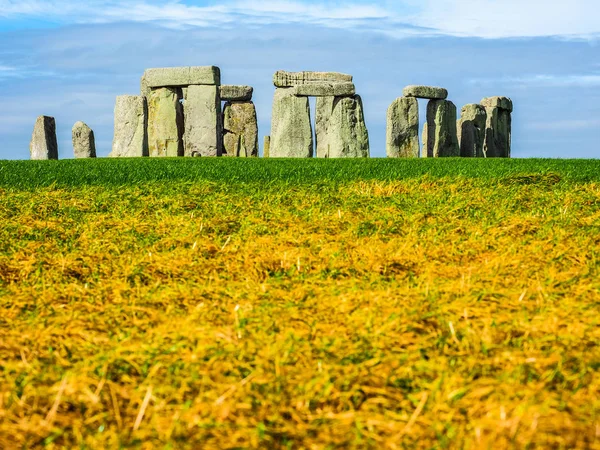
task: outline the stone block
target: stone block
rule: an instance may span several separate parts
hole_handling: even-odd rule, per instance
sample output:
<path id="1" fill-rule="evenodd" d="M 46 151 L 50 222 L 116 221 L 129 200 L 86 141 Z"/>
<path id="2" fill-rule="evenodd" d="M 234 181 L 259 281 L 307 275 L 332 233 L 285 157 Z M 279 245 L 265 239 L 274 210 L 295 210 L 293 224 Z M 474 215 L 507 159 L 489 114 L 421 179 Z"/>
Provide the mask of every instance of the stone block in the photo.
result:
<path id="1" fill-rule="evenodd" d="M 313 136 L 308 97 L 296 97 L 291 89 L 286 89 L 278 88 L 275 92 L 273 104 L 272 116 L 270 158 L 310 158 L 313 154 Z"/>
<path id="2" fill-rule="evenodd" d="M 266 136 L 264 137 L 263 150 L 263 157 L 265 158 L 269 158 L 270 156 L 271 137 L 270 136 Z"/>
<path id="3" fill-rule="evenodd" d="M 395 100 L 389 108 L 387 112 L 386 149 L 388 158 L 419 158 L 419 113 L 418 102 L 416 98 L 410 98 L 402 97 Z"/>
<path id="4" fill-rule="evenodd" d="M 93 132 L 88 125 L 80 121 L 77 121 L 72 129 L 72 139 L 75 158 L 79 159 L 88 158 L 96 158 L 96 152 L 94 132 Z"/>
<path id="5" fill-rule="evenodd" d="M 220 85 L 220 68 L 213 66 L 200 66 L 196 67 L 187 67 L 157 68 L 147 69 L 142 77 L 141 86 L 141 94 L 148 97 L 151 89 L 163 87 L 182 87 L 192 85 Z"/>
<path id="6" fill-rule="evenodd" d="M 251 101 L 253 94 L 253 88 L 249 86 L 235 85 L 221 85 L 220 90 L 220 96 L 222 101 Z"/>
<path id="7" fill-rule="evenodd" d="M 485 129 L 484 154 L 486 158 L 510 158 L 511 154 L 511 134 L 512 120 L 510 110 L 494 107 L 491 108 L 486 108 L 487 118 Z"/>
<path id="8" fill-rule="evenodd" d="M 403 93 L 404 97 L 410 97 L 427 99 L 436 100 L 445 100 L 448 96 L 448 91 L 444 88 L 428 86 L 412 85 L 404 88 Z"/>
<path id="9" fill-rule="evenodd" d="M 221 156 L 222 151 L 223 128 L 222 124 L 220 90 L 218 86 L 209 86 L 193 85 L 188 87 L 187 94 L 184 105 L 185 129 L 184 139 L 185 143 L 184 156 L 189 157 L 199 156 L 206 157 L 214 157 Z"/>
<path id="10" fill-rule="evenodd" d="M 240 103 L 239 102 L 233 103 L 229 102 L 225 104 L 223 112 L 223 126 L 224 130 L 223 145 L 223 156 L 246 157 L 258 157 L 258 131 L 257 118 L 255 106 L 252 102 Z"/>
<path id="11" fill-rule="evenodd" d="M 45 116 L 41 116 L 37 118 L 34 128 L 30 145 L 30 154 L 31 160 L 58 160 L 58 147 L 56 133 L 56 125 L 54 117 Z"/>
<path id="12" fill-rule="evenodd" d="M 182 95 L 180 89 L 169 87 L 152 89 L 148 102 L 148 135 L 149 157 L 174 157 L 183 156 L 183 108 L 180 101 Z"/>
<path id="13" fill-rule="evenodd" d="M 484 145 L 485 131 L 487 116 L 486 110 L 483 106 L 476 104 L 468 104 L 463 107 L 461 111 L 461 117 L 457 123 L 457 131 L 461 157 L 484 157 Z"/>
<path id="14" fill-rule="evenodd" d="M 457 111 L 456 107 L 452 102 L 445 100 L 432 100 L 428 102 L 427 113 L 427 144 L 426 149 L 427 153 L 427 157 L 456 157 L 460 156 L 460 150 L 457 135 Z"/>
<path id="15" fill-rule="evenodd" d="M 111 157 L 139 157 L 148 156 L 147 123 L 147 102 L 145 97 L 141 96 L 125 96 L 117 96 L 114 113 L 114 136 Z"/>
<path id="16" fill-rule="evenodd" d="M 481 105 L 487 108 L 499 108 L 511 112 L 513 111 L 513 103 L 511 99 L 506 97 L 496 96 L 482 99 Z"/>
<path id="17" fill-rule="evenodd" d="M 368 158 L 370 153 L 369 137 L 364 118 L 362 101 L 359 95 L 351 97 L 321 97 L 317 99 L 316 112 L 316 141 L 317 157 L 324 158 Z"/>
<path id="18" fill-rule="evenodd" d="M 333 72 L 313 72 L 309 71 L 299 72 L 293 72 L 279 71 L 275 73 L 273 80 L 275 86 L 279 88 L 293 87 L 298 85 L 316 82 L 352 82 L 354 78 L 350 75 Z"/>
<path id="19" fill-rule="evenodd" d="M 335 82 L 315 82 L 313 83 L 309 83 L 297 85 L 293 87 L 293 94 L 297 96 L 329 97 L 353 97 L 356 93 L 356 89 L 354 84 L 350 82 L 343 82 L 339 83 Z"/>

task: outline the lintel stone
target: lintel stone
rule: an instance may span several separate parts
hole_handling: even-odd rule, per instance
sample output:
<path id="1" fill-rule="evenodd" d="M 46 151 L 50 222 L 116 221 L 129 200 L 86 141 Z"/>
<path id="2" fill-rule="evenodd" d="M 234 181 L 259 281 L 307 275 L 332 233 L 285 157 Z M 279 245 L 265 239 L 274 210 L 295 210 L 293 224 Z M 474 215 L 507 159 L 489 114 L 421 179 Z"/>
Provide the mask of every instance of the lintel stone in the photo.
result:
<path id="1" fill-rule="evenodd" d="M 511 99 L 506 97 L 496 96 L 494 97 L 490 97 L 482 99 L 481 105 L 487 108 L 499 108 L 511 112 L 513 111 L 513 103 Z"/>
<path id="2" fill-rule="evenodd" d="M 448 96 L 448 92 L 446 89 L 438 87 L 416 85 L 412 85 L 404 88 L 403 93 L 404 97 L 411 97 L 427 99 L 434 100 L 445 100 Z"/>
<path id="3" fill-rule="evenodd" d="M 293 94 L 297 96 L 330 97 L 353 97 L 356 93 L 355 85 L 351 82 L 316 82 L 312 83 L 302 84 L 293 87 Z"/>
<path id="4" fill-rule="evenodd" d="M 220 85 L 220 69 L 215 66 L 199 66 L 195 67 L 187 67 L 157 68 L 147 69 L 143 75 L 141 85 L 142 95 L 148 96 L 149 90 L 153 88 L 170 87 L 183 87 L 191 85 Z"/>
<path id="5" fill-rule="evenodd" d="M 294 72 L 279 71 L 274 74 L 273 82 L 276 87 L 291 87 L 303 84 L 318 82 L 352 82 L 354 78 L 350 75 L 334 72 L 310 72 L 312 71 Z"/>

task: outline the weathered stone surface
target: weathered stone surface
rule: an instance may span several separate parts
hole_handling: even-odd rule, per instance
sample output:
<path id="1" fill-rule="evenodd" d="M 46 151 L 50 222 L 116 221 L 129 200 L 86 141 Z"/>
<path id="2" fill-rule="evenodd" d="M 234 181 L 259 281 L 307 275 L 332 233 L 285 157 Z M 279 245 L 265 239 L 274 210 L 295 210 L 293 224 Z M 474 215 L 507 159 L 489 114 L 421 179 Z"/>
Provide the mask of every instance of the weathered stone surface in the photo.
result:
<path id="1" fill-rule="evenodd" d="M 409 98 L 403 97 L 395 100 L 389 108 L 387 114 L 386 151 L 389 158 L 419 157 L 419 113 L 418 102 L 416 98 Z"/>
<path id="2" fill-rule="evenodd" d="M 150 89 L 164 87 L 182 87 L 192 85 L 220 85 L 220 68 L 213 66 L 200 66 L 196 67 L 185 67 L 159 68 L 147 69 L 142 77 L 141 86 L 141 94 L 149 97 Z"/>
<path id="3" fill-rule="evenodd" d="M 275 158 L 287 157 L 294 158 L 310 158 L 313 154 L 313 141 L 312 126 L 310 116 L 309 102 L 308 98 L 295 96 L 292 89 L 282 89 L 280 88 L 275 91 L 272 114 L 271 140 L 270 157 Z"/>
<path id="4" fill-rule="evenodd" d="M 147 102 L 145 97 L 139 96 L 125 96 L 117 96 L 114 113 L 114 136 L 111 157 L 137 157 L 148 156 L 147 125 Z"/>
<path id="5" fill-rule="evenodd" d="M 235 85 L 222 85 L 220 88 L 220 96 L 222 101 L 248 101 L 252 100 L 253 92 L 253 88 L 249 86 Z"/>
<path id="6" fill-rule="evenodd" d="M 404 97 L 411 97 L 427 99 L 438 100 L 445 100 L 448 96 L 448 92 L 446 89 L 438 87 L 426 86 L 412 85 L 404 88 L 403 93 Z"/>
<path id="7" fill-rule="evenodd" d="M 90 129 L 88 125 L 80 121 L 77 121 L 72 129 L 72 139 L 75 158 L 96 158 L 96 152 L 94 132 Z"/>
<path id="8" fill-rule="evenodd" d="M 234 103 L 229 102 L 225 104 L 223 112 L 223 126 L 224 130 L 223 145 L 223 156 L 246 157 L 258 157 L 258 130 L 256 110 L 255 106 L 252 102 Z"/>
<path id="9" fill-rule="evenodd" d="M 356 89 L 354 84 L 350 82 L 337 83 L 335 82 L 318 82 L 310 83 L 298 85 L 292 88 L 294 95 L 299 96 L 330 97 L 353 97 L 356 93 Z"/>
<path id="10" fill-rule="evenodd" d="M 182 95 L 180 90 L 176 88 L 160 88 L 152 90 L 148 102 L 148 138 L 149 156 L 154 157 L 175 157 L 183 155 L 183 110 L 180 100 Z"/>
<path id="11" fill-rule="evenodd" d="M 428 102 L 427 113 L 427 144 L 426 149 L 427 153 L 427 157 L 456 157 L 460 156 L 460 151 L 458 143 L 456 121 L 457 123 L 457 112 L 456 107 L 452 102 L 444 100 L 432 100 Z"/>
<path id="12" fill-rule="evenodd" d="M 299 72 L 293 72 L 279 71 L 275 73 L 273 80 L 275 86 L 280 88 L 291 87 L 303 84 L 318 82 L 337 82 L 341 83 L 346 82 L 352 82 L 354 78 L 350 75 L 333 72 L 313 72 L 309 71 Z"/>
<path id="13" fill-rule="evenodd" d="M 58 147 L 56 133 L 56 125 L 54 117 L 45 116 L 41 116 L 37 118 L 34 128 L 30 145 L 30 154 L 31 160 L 54 160 L 58 159 Z"/>
<path id="14" fill-rule="evenodd" d="M 185 129 L 184 139 L 185 143 L 185 147 L 184 156 L 189 157 L 199 156 L 206 157 L 212 157 L 221 156 L 222 151 L 223 128 L 222 124 L 220 90 L 218 86 L 207 86 L 193 85 L 188 87 L 187 94 L 184 105 Z"/>
<path id="15" fill-rule="evenodd" d="M 426 122 L 423 127 L 422 136 L 422 144 L 421 157 L 423 158 L 427 158 L 429 153 L 430 153 L 428 149 L 428 126 Z"/>
<path id="16" fill-rule="evenodd" d="M 484 154 L 486 158 L 510 158 L 511 154 L 511 128 L 512 124 L 511 113 L 508 109 L 494 108 L 486 108 L 487 118 L 485 129 Z"/>
<path id="17" fill-rule="evenodd" d="M 498 108 L 506 110 L 512 113 L 513 109 L 513 103 L 511 99 L 506 97 L 496 96 L 482 99 L 481 105 L 487 108 Z"/>
<path id="18" fill-rule="evenodd" d="M 322 97 L 317 99 L 316 114 L 316 140 L 317 156 L 321 158 L 368 158 L 370 153 L 368 132 L 365 124 L 362 101 L 359 95 L 351 97 Z"/>
<path id="19" fill-rule="evenodd" d="M 269 158 L 270 156 L 270 152 L 271 140 L 270 136 L 266 136 L 264 137 L 263 152 L 263 157 L 265 158 Z"/>
<path id="20" fill-rule="evenodd" d="M 463 107 L 461 111 L 461 117 L 457 123 L 457 127 L 458 139 L 460 147 L 460 157 L 484 157 L 484 145 L 485 131 L 487 116 L 486 110 L 483 106 L 476 104 L 468 104 Z"/>

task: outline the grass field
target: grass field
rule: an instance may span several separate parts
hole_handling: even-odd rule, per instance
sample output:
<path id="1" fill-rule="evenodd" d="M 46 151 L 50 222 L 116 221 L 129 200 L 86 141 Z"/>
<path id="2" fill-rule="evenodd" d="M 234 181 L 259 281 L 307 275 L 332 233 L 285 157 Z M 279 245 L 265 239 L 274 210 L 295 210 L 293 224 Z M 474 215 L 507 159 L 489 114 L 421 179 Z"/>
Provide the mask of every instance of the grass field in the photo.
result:
<path id="1" fill-rule="evenodd" d="M 600 161 L 514 160 L 319 161 L 142 159 L 45 162 L 0 162 L 0 448 L 331 449 L 354 448 L 600 448 Z"/>

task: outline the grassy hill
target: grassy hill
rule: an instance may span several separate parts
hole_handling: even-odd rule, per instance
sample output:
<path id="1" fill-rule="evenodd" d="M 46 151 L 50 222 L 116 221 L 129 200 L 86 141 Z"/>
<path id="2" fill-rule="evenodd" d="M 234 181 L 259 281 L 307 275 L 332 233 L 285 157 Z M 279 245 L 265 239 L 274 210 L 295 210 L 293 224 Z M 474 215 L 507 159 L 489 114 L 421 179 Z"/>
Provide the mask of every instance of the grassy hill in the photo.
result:
<path id="1" fill-rule="evenodd" d="M 319 161 L 144 159 L 42 162 L 0 162 L 0 448 L 412 448 L 589 448 L 600 447 L 600 315 L 600 161 L 514 160 Z"/>

